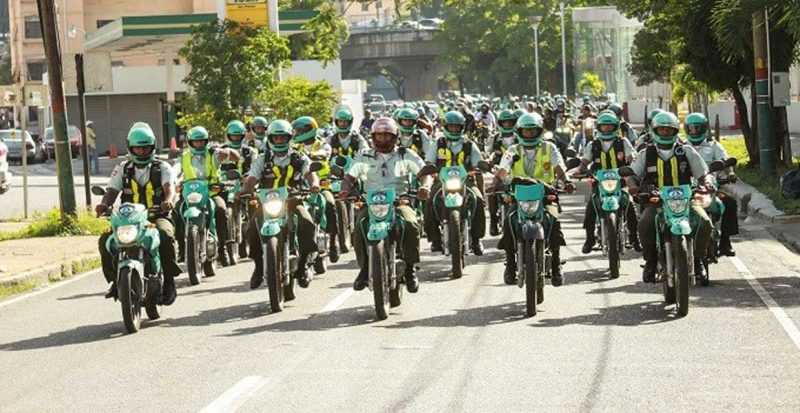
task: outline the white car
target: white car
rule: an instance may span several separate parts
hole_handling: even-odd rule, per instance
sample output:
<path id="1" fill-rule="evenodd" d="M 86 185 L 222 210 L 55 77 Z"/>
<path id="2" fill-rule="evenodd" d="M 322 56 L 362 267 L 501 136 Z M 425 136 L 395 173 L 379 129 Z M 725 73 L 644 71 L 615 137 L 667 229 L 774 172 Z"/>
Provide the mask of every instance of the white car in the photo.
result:
<path id="1" fill-rule="evenodd" d="M 6 193 L 9 188 L 9 182 L 12 174 L 8 171 L 8 161 L 7 163 L 8 150 L 7 146 L 0 140 L 0 194 Z"/>

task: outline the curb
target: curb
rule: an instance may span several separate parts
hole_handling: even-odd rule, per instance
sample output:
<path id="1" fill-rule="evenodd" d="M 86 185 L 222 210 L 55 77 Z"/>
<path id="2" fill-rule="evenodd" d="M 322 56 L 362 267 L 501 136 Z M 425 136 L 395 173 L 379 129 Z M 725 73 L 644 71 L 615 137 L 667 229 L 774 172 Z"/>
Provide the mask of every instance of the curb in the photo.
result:
<path id="1" fill-rule="evenodd" d="M 767 231 L 783 244 L 792 250 L 796 253 L 800 253 L 800 240 L 795 237 L 789 237 L 786 233 L 781 231 L 776 228 L 772 228 L 768 227 Z"/>
<path id="2" fill-rule="evenodd" d="M 739 210 L 749 216 L 774 224 L 779 224 L 800 223 L 800 215 L 788 215 L 775 207 L 773 202 L 765 195 L 752 186 L 742 182 L 738 182 L 734 184 L 725 185 L 724 189 L 736 198 L 739 202 Z"/>
<path id="3" fill-rule="evenodd" d="M 66 260 L 60 263 L 51 264 L 43 267 L 37 268 L 2 279 L 0 279 L 0 287 L 12 287 L 27 284 L 32 284 L 38 287 L 50 283 L 64 280 L 80 274 L 88 272 L 100 267 L 100 254 L 89 254 Z"/>

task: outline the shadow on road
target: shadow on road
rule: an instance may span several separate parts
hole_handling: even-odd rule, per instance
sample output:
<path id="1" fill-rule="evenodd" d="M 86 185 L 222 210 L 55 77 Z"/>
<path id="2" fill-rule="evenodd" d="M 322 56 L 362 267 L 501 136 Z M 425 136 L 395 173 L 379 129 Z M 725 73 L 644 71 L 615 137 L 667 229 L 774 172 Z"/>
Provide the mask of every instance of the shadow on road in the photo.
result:
<path id="1" fill-rule="evenodd" d="M 495 305 L 464 309 L 455 309 L 455 314 L 446 314 L 425 318 L 398 322 L 393 324 L 376 326 L 377 327 L 391 329 L 403 329 L 419 327 L 485 327 L 489 325 L 506 323 L 524 320 L 525 306 L 525 302 L 517 302 Z"/>
<path id="2" fill-rule="evenodd" d="M 124 327 L 121 321 L 117 321 L 103 324 L 81 326 L 68 330 L 52 333 L 46 336 L 27 339 L 14 342 L 0 344 L 0 351 L 19 351 L 57 347 L 95 342 L 124 336 Z M 143 321 L 143 328 L 145 328 L 145 324 Z"/>
<path id="3" fill-rule="evenodd" d="M 289 320 L 260 326 L 237 329 L 227 336 L 240 336 L 271 332 L 315 331 L 320 331 L 357 326 L 365 324 L 375 320 L 375 309 L 371 306 L 360 306 L 351 308 L 341 309 L 333 312 L 314 314 L 302 319 Z"/>
<path id="4" fill-rule="evenodd" d="M 560 327 L 574 325 L 607 326 L 634 326 L 655 324 L 677 320 L 671 308 L 666 308 L 663 302 L 656 301 L 654 302 L 643 302 L 598 308 L 597 313 L 587 314 L 563 318 L 551 318 L 533 319 L 534 323 L 530 327 Z"/>
<path id="5" fill-rule="evenodd" d="M 193 327 L 242 321 L 263 316 L 269 314 L 269 307 L 263 302 L 247 304 L 215 308 L 201 311 L 194 315 L 177 318 L 166 318 L 155 321 L 151 324 L 163 327 Z"/>

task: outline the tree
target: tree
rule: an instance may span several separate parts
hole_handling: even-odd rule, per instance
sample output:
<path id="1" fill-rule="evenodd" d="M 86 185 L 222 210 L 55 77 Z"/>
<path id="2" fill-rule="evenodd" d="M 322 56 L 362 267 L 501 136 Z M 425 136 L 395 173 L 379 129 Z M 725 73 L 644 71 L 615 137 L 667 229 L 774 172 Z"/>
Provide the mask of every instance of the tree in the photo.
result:
<path id="1" fill-rule="evenodd" d="M 9 44 L 8 42 L 3 42 L 0 46 L 4 49 L 2 53 L 2 60 L 0 60 L 0 85 L 8 85 L 14 83 L 11 68 L 11 58 Z"/>
<path id="2" fill-rule="evenodd" d="M 592 95 L 597 96 L 601 96 L 605 92 L 606 88 L 605 84 L 598 75 L 592 72 L 584 72 L 581 78 L 577 84 L 577 88 L 579 92 L 583 92 L 586 87 L 591 90 Z"/>
<path id="3" fill-rule="evenodd" d="M 320 13 L 305 24 L 303 33 L 294 34 L 289 37 L 293 60 L 303 59 L 310 60 L 319 60 L 326 64 L 338 58 L 342 44 L 346 42 L 349 36 L 349 30 L 346 21 L 339 14 L 333 3 L 322 0 L 288 0 L 279 2 L 280 10 L 299 9 L 314 9 Z"/>
<path id="4" fill-rule="evenodd" d="M 326 81 L 312 82 L 303 78 L 290 78 L 259 94 L 258 102 L 263 105 L 272 109 L 276 118 L 291 120 L 301 116 L 312 116 L 320 123 L 327 122 L 332 115 L 334 105 L 338 102 L 340 97 Z"/>
<path id="5" fill-rule="evenodd" d="M 257 95 L 274 85 L 277 70 L 288 62 L 290 53 L 287 40 L 276 35 L 267 28 L 256 28 L 227 20 L 203 25 L 194 29 L 192 37 L 180 53 L 192 69 L 183 81 L 191 87 L 192 95 L 185 103 L 193 111 L 188 113 L 210 112 L 204 118 L 209 117 L 219 124 L 225 123 L 232 119 L 242 118 L 247 107 L 251 105 Z"/>

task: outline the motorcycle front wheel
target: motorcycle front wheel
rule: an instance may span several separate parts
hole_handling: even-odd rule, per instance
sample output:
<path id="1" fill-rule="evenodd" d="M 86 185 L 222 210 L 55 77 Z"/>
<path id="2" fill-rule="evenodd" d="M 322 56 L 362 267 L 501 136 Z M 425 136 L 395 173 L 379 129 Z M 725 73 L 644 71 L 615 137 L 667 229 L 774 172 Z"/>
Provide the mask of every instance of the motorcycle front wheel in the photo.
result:
<path id="1" fill-rule="evenodd" d="M 129 267 L 123 267 L 119 272 L 117 282 L 117 290 L 122 312 L 123 322 L 128 333 L 136 333 L 140 329 L 141 321 L 141 297 L 142 289 L 141 280 L 136 272 L 131 272 Z"/>
<path id="2" fill-rule="evenodd" d="M 448 232 L 448 248 L 451 256 L 452 274 L 453 279 L 461 278 L 463 274 L 464 260 L 463 244 L 461 226 L 460 211 L 455 209 L 450 211 L 449 215 L 447 228 Z"/>
<path id="3" fill-rule="evenodd" d="M 282 267 L 283 260 L 278 256 L 278 241 L 277 237 L 270 237 L 263 244 L 264 276 L 267 282 L 270 308 L 273 313 L 281 312 L 283 308 L 284 295 L 283 276 L 284 270 Z"/>
<path id="4" fill-rule="evenodd" d="M 198 226 L 189 223 L 189 228 L 186 239 L 186 262 L 189 279 L 191 285 L 198 285 L 201 281 L 203 277 L 199 240 Z"/>
<path id="5" fill-rule="evenodd" d="M 517 246 L 522 249 L 522 277 L 524 277 L 526 296 L 526 316 L 531 317 L 535 316 L 537 312 L 537 308 L 538 300 L 537 296 L 538 290 L 538 280 L 536 256 L 534 249 L 534 243 L 531 241 L 524 241 Z"/>
<path id="6" fill-rule="evenodd" d="M 384 320 L 388 318 L 387 305 L 389 302 L 389 293 L 386 280 L 388 275 L 386 272 L 386 259 L 384 242 L 380 241 L 370 247 L 369 254 L 369 271 L 372 283 L 372 287 L 375 305 L 376 317 L 380 320 Z"/>
<path id="7" fill-rule="evenodd" d="M 688 244 L 686 236 L 681 236 L 677 239 L 673 239 L 672 250 L 674 266 L 675 287 L 676 299 L 676 309 L 679 317 L 683 317 L 687 315 L 689 310 L 689 271 L 690 265 L 689 263 Z"/>
<path id="8" fill-rule="evenodd" d="M 617 217 L 615 213 L 608 213 L 603 219 L 603 230 L 605 237 L 605 243 L 608 252 L 609 270 L 611 279 L 617 279 L 620 275 L 620 252 L 618 239 L 619 235 L 617 221 Z"/>

